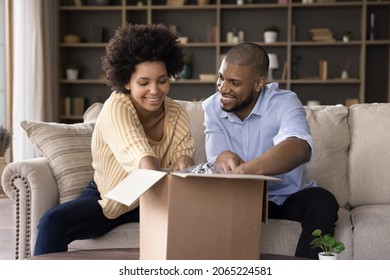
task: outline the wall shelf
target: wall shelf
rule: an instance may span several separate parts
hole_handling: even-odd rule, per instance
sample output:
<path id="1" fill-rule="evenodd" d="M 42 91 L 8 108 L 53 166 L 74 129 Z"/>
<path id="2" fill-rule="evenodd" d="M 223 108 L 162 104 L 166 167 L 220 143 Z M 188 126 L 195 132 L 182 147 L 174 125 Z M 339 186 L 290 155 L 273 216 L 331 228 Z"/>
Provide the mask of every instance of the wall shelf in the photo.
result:
<path id="1" fill-rule="evenodd" d="M 64 118 L 64 97 L 85 97 L 86 107 L 95 102 L 103 102 L 111 93 L 101 77 L 100 57 L 104 55 L 105 46 L 118 27 L 130 22 L 135 24 L 150 23 L 161 23 L 175 26 L 181 35 L 188 38 L 187 49 L 193 54 L 194 66 L 193 79 L 172 82 L 170 96 L 175 99 L 192 100 L 201 100 L 216 92 L 215 81 L 202 81 L 198 79 L 199 74 L 206 73 L 216 74 L 220 66 L 221 56 L 236 44 L 227 42 L 227 32 L 244 30 L 246 41 L 252 41 L 262 46 L 270 53 L 277 53 L 280 68 L 273 71 L 274 78 L 282 87 L 295 91 L 304 104 L 309 100 L 318 100 L 322 104 L 343 104 L 347 99 L 354 98 L 362 102 L 388 102 L 390 94 L 390 0 L 376 1 L 363 0 L 359 1 L 341 0 L 336 2 L 304 4 L 299 0 L 293 0 L 286 4 L 278 4 L 276 0 L 252 0 L 251 4 L 237 5 L 235 0 L 210 0 L 210 5 L 197 5 L 195 0 L 186 0 L 188 4 L 181 6 L 166 6 L 164 0 L 143 0 L 143 6 L 138 6 L 136 0 L 112 0 L 110 6 L 99 6 L 87 5 L 79 7 L 64 5 L 70 1 L 58 0 L 59 36 L 58 48 L 59 56 L 58 82 L 59 96 L 59 121 L 72 121 L 76 118 Z M 79 80 L 67 81 L 64 76 L 64 64 L 76 60 L 86 67 Z M 335 42 L 316 42 L 311 40 L 310 28 L 331 28 Z M 274 43 L 265 43 L 262 35 L 264 27 L 277 24 L 280 30 L 278 41 Z M 328 80 L 322 80 L 318 78 L 320 60 L 328 60 Z M 81 42 L 74 44 L 64 44 L 61 39 L 67 34 L 75 34 L 81 37 Z M 375 14 L 375 40 L 368 40 L 371 13 Z M 298 65 L 299 79 L 292 79 L 291 60 L 300 57 Z M 103 37 L 101 42 L 92 40 L 91 29 L 96 28 L 103 28 Z M 348 30 L 352 31 L 354 37 L 348 42 L 342 42 L 342 36 Z M 349 79 L 340 79 L 341 72 L 347 63 L 349 67 Z M 284 79 L 281 74 L 286 61 L 288 70 Z M 210 29 L 216 27 L 213 36 Z M 88 0 L 84 3 L 93 3 L 93 0 Z"/>

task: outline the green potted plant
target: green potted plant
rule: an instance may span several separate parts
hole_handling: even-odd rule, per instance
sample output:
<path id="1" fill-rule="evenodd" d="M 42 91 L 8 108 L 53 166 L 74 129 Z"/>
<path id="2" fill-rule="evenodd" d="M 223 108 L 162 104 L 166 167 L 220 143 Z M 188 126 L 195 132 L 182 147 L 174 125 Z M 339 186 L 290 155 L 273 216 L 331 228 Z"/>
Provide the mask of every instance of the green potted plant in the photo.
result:
<path id="1" fill-rule="evenodd" d="M 323 252 L 318 253 L 320 261 L 322 259 L 337 259 L 337 255 L 342 252 L 345 248 L 344 244 L 340 241 L 337 240 L 332 236 L 330 234 L 322 235 L 322 231 L 319 229 L 317 229 L 312 232 L 312 234 L 315 238 L 311 241 L 310 245 L 312 249 L 315 248 L 321 248 Z"/>
<path id="2" fill-rule="evenodd" d="M 193 67 L 192 62 L 193 64 L 193 58 L 192 53 L 187 53 L 183 58 L 184 63 L 184 67 L 182 71 L 179 75 L 179 78 L 184 79 L 191 79 L 193 75 Z"/>
<path id="3" fill-rule="evenodd" d="M 6 151 L 7 151 L 11 143 L 12 137 L 12 131 L 2 125 L 0 125 L 0 178 L 1 178 L 3 171 L 7 164 L 7 162 L 5 158 Z M 0 179 L 0 198 L 5 197 L 7 197 L 6 196 L 2 188 L 2 183 Z"/>
<path id="4" fill-rule="evenodd" d="M 6 128 L 2 125 L 0 125 L 0 157 L 4 157 L 6 152 L 11 144 L 12 134 L 11 130 Z"/>
<path id="5" fill-rule="evenodd" d="M 276 42 L 278 35 L 280 31 L 278 26 L 274 25 L 271 25 L 264 28 L 264 34 L 263 32 L 264 38 L 265 43 L 271 43 Z"/>
<path id="6" fill-rule="evenodd" d="M 348 42 L 352 39 L 353 35 L 351 31 L 349 30 L 344 33 L 342 38 L 343 42 Z"/>

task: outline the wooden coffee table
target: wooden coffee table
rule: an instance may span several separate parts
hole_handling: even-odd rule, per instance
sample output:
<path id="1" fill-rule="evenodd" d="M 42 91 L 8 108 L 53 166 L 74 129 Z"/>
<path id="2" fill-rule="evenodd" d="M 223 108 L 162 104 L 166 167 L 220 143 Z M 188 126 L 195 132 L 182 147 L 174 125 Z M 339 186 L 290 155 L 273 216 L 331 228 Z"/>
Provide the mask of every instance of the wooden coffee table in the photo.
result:
<path id="1" fill-rule="evenodd" d="M 105 249 L 83 250 L 70 251 L 64 252 L 52 253 L 31 257 L 27 260 L 139 260 L 139 248 L 134 248 L 130 249 L 126 248 L 122 248 L 120 249 Z M 292 256 L 288 256 L 272 254 L 261 254 L 260 257 L 261 260 L 304 260 L 303 258 L 299 258 Z"/>

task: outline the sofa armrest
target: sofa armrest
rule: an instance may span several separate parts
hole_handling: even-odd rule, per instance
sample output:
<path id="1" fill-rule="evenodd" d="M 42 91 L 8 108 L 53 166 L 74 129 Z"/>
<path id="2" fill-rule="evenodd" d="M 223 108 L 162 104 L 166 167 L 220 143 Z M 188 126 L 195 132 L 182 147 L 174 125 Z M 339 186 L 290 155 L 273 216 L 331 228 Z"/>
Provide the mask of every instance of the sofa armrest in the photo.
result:
<path id="1" fill-rule="evenodd" d="M 37 227 L 40 217 L 49 209 L 58 204 L 59 199 L 59 195 L 57 183 L 46 158 L 38 158 L 9 163 L 3 171 L 2 180 L 2 184 L 4 191 L 10 199 L 15 202 L 16 211 L 16 228 L 15 251 L 15 259 L 24 259 L 31 256 L 35 243 L 37 231 Z"/>

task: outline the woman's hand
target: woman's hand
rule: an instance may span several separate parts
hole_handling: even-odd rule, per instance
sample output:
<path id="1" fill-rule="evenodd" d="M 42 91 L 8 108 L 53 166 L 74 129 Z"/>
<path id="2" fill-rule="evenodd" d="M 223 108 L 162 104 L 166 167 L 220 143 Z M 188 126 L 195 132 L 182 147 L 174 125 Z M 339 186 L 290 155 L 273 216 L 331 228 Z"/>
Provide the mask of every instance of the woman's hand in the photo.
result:
<path id="1" fill-rule="evenodd" d="M 179 157 L 173 166 L 172 169 L 173 172 L 182 170 L 190 167 L 194 165 L 195 164 L 193 159 L 190 157 L 186 155 L 184 155 Z"/>
<path id="2" fill-rule="evenodd" d="M 151 156 L 147 156 L 142 159 L 141 159 L 139 167 L 141 169 L 159 170 L 160 170 L 159 162 L 158 162 L 157 158 Z"/>

